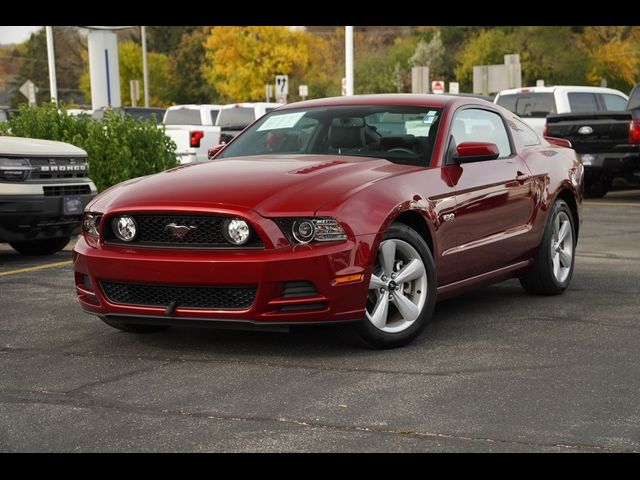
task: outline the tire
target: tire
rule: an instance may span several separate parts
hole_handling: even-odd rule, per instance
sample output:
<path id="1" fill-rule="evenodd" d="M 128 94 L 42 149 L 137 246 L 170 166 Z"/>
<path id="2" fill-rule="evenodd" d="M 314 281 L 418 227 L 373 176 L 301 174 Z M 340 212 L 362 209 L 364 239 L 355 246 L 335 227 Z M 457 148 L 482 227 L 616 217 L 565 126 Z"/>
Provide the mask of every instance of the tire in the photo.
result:
<path id="1" fill-rule="evenodd" d="M 573 275 L 575 259 L 576 235 L 574 220 L 571 210 L 564 200 L 559 199 L 554 204 L 546 224 L 542 241 L 535 256 L 533 267 L 519 279 L 522 286 L 528 293 L 539 295 L 557 295 L 563 293 L 569 285 Z M 564 230 L 562 240 L 558 241 L 559 236 Z"/>
<path id="2" fill-rule="evenodd" d="M 154 333 L 163 331 L 167 330 L 172 327 L 165 325 L 142 325 L 110 320 L 101 316 L 100 318 L 102 321 L 111 327 L 128 333 L 145 334 Z"/>
<path id="3" fill-rule="evenodd" d="M 386 231 L 378 251 L 367 297 L 366 317 L 351 328 L 356 338 L 369 348 L 384 349 L 396 348 L 407 345 L 418 337 L 431 319 L 436 300 L 437 278 L 434 260 L 426 243 L 417 232 L 405 225 L 395 223 Z"/>
<path id="4" fill-rule="evenodd" d="M 592 199 L 603 198 L 607 194 L 611 187 L 612 183 L 612 179 L 601 174 L 596 176 L 595 176 L 585 183 L 585 196 L 588 198 L 594 198 Z"/>
<path id="5" fill-rule="evenodd" d="M 60 238 L 15 242 L 10 242 L 10 246 L 23 255 L 35 255 L 42 256 L 51 255 L 63 249 L 70 241 L 70 237 L 60 237 Z"/>

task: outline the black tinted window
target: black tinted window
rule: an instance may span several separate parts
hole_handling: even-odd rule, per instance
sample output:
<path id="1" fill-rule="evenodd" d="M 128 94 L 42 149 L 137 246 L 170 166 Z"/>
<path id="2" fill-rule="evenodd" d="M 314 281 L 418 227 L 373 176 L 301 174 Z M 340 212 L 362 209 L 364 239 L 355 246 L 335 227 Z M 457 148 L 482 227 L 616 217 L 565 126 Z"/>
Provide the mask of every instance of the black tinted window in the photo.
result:
<path id="1" fill-rule="evenodd" d="M 181 108 L 183 109 L 175 109 L 167 111 L 166 117 L 164 121 L 165 125 L 202 125 L 200 110 Z"/>
<path id="2" fill-rule="evenodd" d="M 255 120 L 255 113 L 254 108 L 237 107 L 237 108 L 224 109 L 220 111 L 218 124 L 223 128 L 234 128 L 243 129 Z"/>
<path id="3" fill-rule="evenodd" d="M 219 114 L 219 110 L 211 110 L 211 115 L 212 125 L 216 125 L 217 119 Z"/>
<path id="4" fill-rule="evenodd" d="M 523 118 L 546 118 L 549 114 L 556 113 L 554 93 L 519 93 L 517 94 L 501 95 L 498 99 L 496 103 Z"/>
<path id="5" fill-rule="evenodd" d="M 570 106 L 571 112 L 594 112 L 598 111 L 596 99 L 596 95 L 592 93 L 568 93 L 568 98 Z"/>

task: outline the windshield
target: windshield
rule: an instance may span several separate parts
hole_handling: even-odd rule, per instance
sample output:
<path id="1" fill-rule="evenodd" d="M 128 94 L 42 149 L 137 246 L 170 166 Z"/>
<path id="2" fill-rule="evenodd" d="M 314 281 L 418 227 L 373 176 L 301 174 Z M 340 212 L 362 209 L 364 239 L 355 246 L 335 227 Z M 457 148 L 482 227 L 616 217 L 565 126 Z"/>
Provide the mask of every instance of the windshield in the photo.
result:
<path id="1" fill-rule="evenodd" d="M 218 158 L 275 154 L 323 154 L 385 158 L 392 162 L 429 165 L 439 122 L 441 110 L 430 107 L 392 106 L 341 106 L 278 111 L 265 115 L 222 151 Z"/>

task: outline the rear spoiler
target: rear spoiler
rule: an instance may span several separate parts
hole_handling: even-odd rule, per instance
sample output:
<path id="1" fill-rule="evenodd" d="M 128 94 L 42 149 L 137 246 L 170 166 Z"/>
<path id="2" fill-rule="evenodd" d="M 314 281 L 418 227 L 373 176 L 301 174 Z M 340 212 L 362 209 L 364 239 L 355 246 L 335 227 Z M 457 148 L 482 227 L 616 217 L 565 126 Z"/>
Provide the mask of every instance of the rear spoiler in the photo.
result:
<path id="1" fill-rule="evenodd" d="M 573 148 L 571 142 L 568 140 L 560 138 L 554 137 L 544 136 L 544 139 L 551 144 L 560 147 L 569 148 Z"/>

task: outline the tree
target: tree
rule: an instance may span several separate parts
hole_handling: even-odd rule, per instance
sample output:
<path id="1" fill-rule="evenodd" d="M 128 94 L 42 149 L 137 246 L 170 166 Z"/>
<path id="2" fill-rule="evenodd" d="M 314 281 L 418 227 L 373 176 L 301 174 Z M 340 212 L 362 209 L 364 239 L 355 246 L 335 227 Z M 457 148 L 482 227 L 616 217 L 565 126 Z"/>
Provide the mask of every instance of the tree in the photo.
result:
<path id="1" fill-rule="evenodd" d="M 314 75 L 320 77 L 321 65 L 314 65 L 314 59 L 327 56 L 328 42 L 305 31 L 295 31 L 286 27 L 250 26 L 244 27 L 224 26 L 213 27 L 205 43 L 206 62 L 203 68 L 203 73 L 209 84 L 217 90 L 224 101 L 258 101 L 265 98 L 265 84 L 273 84 L 275 74 L 286 74 L 290 76 L 289 95 L 294 96 L 294 87 L 302 81 L 308 82 Z"/>
<path id="2" fill-rule="evenodd" d="M 147 47 L 150 52 L 154 52 L 163 53 L 169 55 L 174 53 L 178 48 L 184 35 L 188 35 L 203 28 L 199 26 L 149 26 L 146 28 L 147 34 Z"/>
<path id="3" fill-rule="evenodd" d="M 58 97 L 69 105 L 84 102 L 79 85 L 79 79 L 84 69 L 84 53 L 87 49 L 86 42 L 75 27 L 67 27 L 55 26 L 53 29 Z M 27 80 L 32 80 L 39 90 L 37 96 L 38 101 L 49 101 L 50 97 L 48 62 L 45 28 L 43 28 L 31 34 L 30 38 L 18 49 L 21 51 L 22 65 L 16 77 L 16 84 L 18 88 Z M 27 102 L 27 99 L 16 89 L 11 100 L 12 106 Z"/>
<path id="4" fill-rule="evenodd" d="M 435 78 L 436 77 L 443 74 L 444 66 L 443 60 L 445 56 L 445 52 L 440 31 L 438 29 L 429 41 L 421 40 L 417 45 L 413 56 L 408 60 L 412 67 L 427 66 L 430 70 L 430 76 Z"/>
<path id="5" fill-rule="evenodd" d="M 189 33 L 185 33 L 175 51 L 170 58 L 171 100 L 177 104 L 200 103 L 215 103 L 219 100 L 217 91 L 205 80 L 203 73 L 203 64 L 205 60 L 205 52 L 204 43 L 208 36 L 208 28 L 201 28 Z"/>
<path id="6" fill-rule="evenodd" d="M 119 42 L 118 49 L 121 97 L 122 105 L 131 105 L 130 86 L 130 80 L 140 80 L 140 97 L 144 98 L 142 55 L 141 47 L 134 41 Z M 171 103 L 169 87 L 171 83 L 169 73 L 169 59 L 165 54 L 150 52 L 148 55 L 150 106 L 164 107 Z M 90 84 L 90 75 L 87 66 L 80 82 L 84 94 L 89 98 L 91 93 Z M 140 101 L 139 105 L 144 103 Z"/>
<path id="7" fill-rule="evenodd" d="M 640 46 L 640 28 L 636 27 L 610 26 L 592 26 L 584 28 L 584 33 L 580 40 L 579 45 L 588 58 L 589 64 L 586 78 L 590 83 L 599 84 L 602 79 L 607 81 L 608 86 L 628 91 L 639 79 L 640 59 L 637 54 Z"/>

